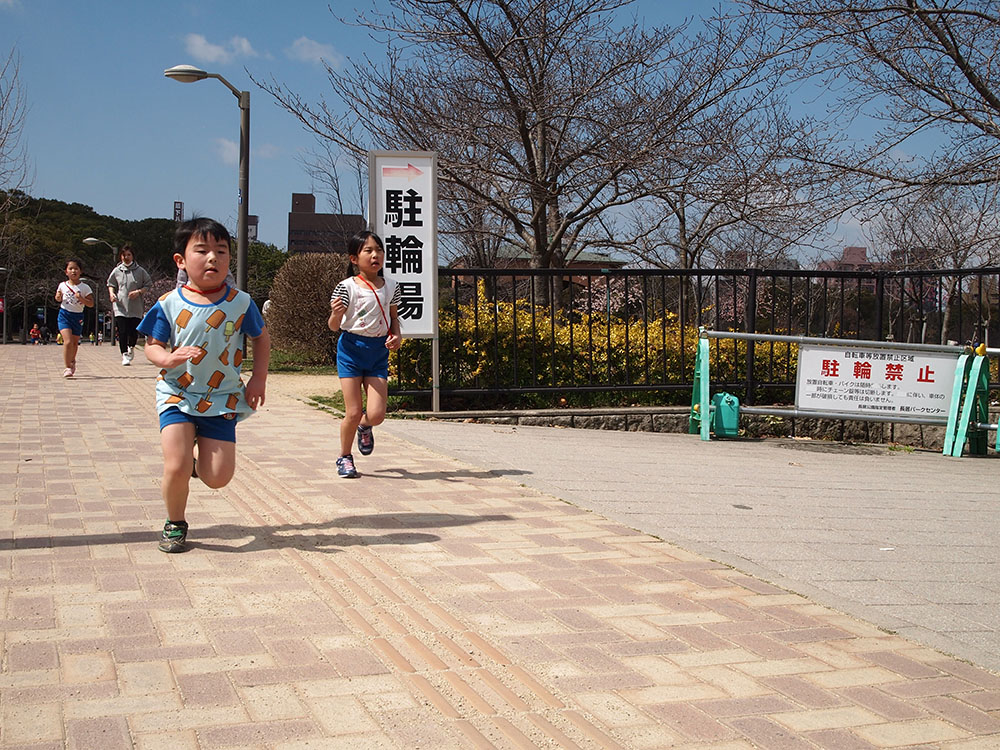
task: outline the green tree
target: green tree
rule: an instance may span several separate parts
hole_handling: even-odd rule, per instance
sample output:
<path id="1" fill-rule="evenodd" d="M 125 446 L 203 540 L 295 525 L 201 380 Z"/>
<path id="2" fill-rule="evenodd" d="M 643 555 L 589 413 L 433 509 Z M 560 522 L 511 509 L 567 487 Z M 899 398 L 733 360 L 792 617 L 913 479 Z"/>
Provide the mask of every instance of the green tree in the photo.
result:
<path id="1" fill-rule="evenodd" d="M 259 305 L 270 296 L 271 289 L 277 274 L 288 258 L 286 253 L 273 244 L 257 242 L 250 242 L 248 248 L 248 267 L 247 290 Z"/>

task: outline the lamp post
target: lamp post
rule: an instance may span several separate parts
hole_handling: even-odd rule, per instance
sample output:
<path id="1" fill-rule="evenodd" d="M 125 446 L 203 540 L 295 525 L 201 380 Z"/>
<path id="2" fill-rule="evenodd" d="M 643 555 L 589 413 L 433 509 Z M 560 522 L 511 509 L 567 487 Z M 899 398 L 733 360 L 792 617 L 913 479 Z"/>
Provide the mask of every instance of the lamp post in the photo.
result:
<path id="1" fill-rule="evenodd" d="M 94 279 L 95 289 L 95 329 L 94 333 L 95 337 L 95 344 L 99 342 L 98 327 L 103 331 L 103 326 L 100 321 L 100 307 L 99 303 L 100 291 L 100 285 L 99 280 Z M 115 254 L 118 249 L 104 240 L 92 237 L 87 237 L 82 240 L 83 244 L 90 245 L 103 244 L 109 247 Z"/>
<path id="2" fill-rule="evenodd" d="M 7 311 L 8 305 L 7 292 L 9 276 L 9 270 L 5 267 L 0 267 L 0 273 L 4 274 L 3 314 L 2 325 L 3 325 L 2 340 L 2 344 L 6 345 L 7 341 Z"/>
<path id="3" fill-rule="evenodd" d="M 197 82 L 206 78 L 214 78 L 220 81 L 236 96 L 241 113 L 238 199 L 237 256 L 237 268 L 236 279 L 238 288 L 245 291 L 247 287 L 248 210 L 249 176 L 250 108 L 250 91 L 240 91 L 219 74 L 210 73 L 190 65 L 178 65 L 164 70 L 164 76 L 185 83 Z"/>

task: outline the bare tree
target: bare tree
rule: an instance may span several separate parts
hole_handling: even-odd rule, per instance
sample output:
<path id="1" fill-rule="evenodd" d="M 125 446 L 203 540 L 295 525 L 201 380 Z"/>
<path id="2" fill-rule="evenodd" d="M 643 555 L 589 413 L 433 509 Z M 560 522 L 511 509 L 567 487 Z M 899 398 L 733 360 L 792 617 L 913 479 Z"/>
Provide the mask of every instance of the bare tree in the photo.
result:
<path id="1" fill-rule="evenodd" d="M 643 28 L 636 22 L 620 24 L 632 0 L 390 0 L 391 14 L 364 17 L 360 23 L 386 45 L 385 63 L 361 59 L 345 70 L 326 68 L 333 97 L 314 103 L 277 82 L 255 81 L 317 136 L 360 158 L 370 147 L 431 150 L 439 153 L 442 231 L 459 240 L 478 261 L 506 246 L 527 254 L 533 267 L 559 267 L 587 248 L 628 248 L 652 242 L 662 222 L 623 222 L 627 208 L 652 195 L 666 196 L 683 189 L 681 168 L 662 169 L 675 162 L 692 174 L 705 169 L 706 153 L 719 135 L 706 127 L 726 99 L 735 102 L 743 95 L 762 103 L 756 92 L 773 89 L 774 71 L 768 69 L 766 47 L 773 42 L 757 17 L 721 20 L 703 30 Z M 788 183 L 770 195 L 784 206 L 796 187 Z M 734 221 L 747 220 L 753 211 L 730 209 Z M 726 174 L 727 185 L 741 182 L 739 176 Z M 762 197 L 766 188 L 758 183 L 752 190 Z M 741 186 L 739 200 L 746 202 L 749 192 Z"/>
<path id="2" fill-rule="evenodd" d="M 873 117 L 879 129 L 870 142 L 860 147 L 846 147 L 824 165 L 871 177 L 882 190 L 931 184 L 958 185 L 989 184 L 1000 174 L 1000 70 L 997 65 L 1000 48 L 1000 14 L 993 0 L 741 0 L 750 9 L 768 13 L 788 35 L 785 50 L 803 78 L 818 77 L 825 91 L 840 92 L 838 105 L 831 114 L 843 117 L 841 128 L 860 113 Z M 918 136 L 935 137 L 941 147 L 928 157 L 913 157 L 911 145 Z"/>
<path id="3" fill-rule="evenodd" d="M 768 90 L 727 91 L 722 86 L 722 96 L 683 129 L 691 146 L 680 158 L 673 154 L 654 162 L 650 176 L 659 175 L 650 199 L 641 205 L 640 221 L 657 224 L 655 233 L 633 247 L 633 255 L 652 266 L 689 268 L 710 267 L 742 258 L 744 266 L 767 267 L 797 252 L 817 238 L 823 226 L 843 209 L 837 194 L 811 162 L 827 147 L 815 123 L 806 118 L 792 119 L 785 105 Z"/>
<path id="4" fill-rule="evenodd" d="M 29 162 L 26 147 L 22 139 L 27 106 L 26 99 L 19 77 L 20 60 L 13 48 L 0 65 L 0 264 L 5 270 L 0 291 L 4 295 L 4 305 L 11 305 L 10 292 L 24 286 L 11 283 L 11 276 L 20 271 L 23 275 L 25 239 L 22 226 L 15 219 L 16 212 L 25 206 L 28 200 L 27 190 L 30 182 Z M 8 318 L 4 315 L 4 326 Z"/>
<path id="5" fill-rule="evenodd" d="M 320 141 L 317 149 L 302 156 L 300 160 L 305 170 L 313 182 L 313 192 L 322 195 L 327 201 L 332 211 L 341 215 L 355 212 L 363 216 L 366 211 L 367 181 L 365 177 L 365 162 L 353 155 L 345 159 L 339 158 L 340 154 L 330 141 Z M 349 175 L 347 185 L 341 175 L 345 172 Z"/>
<path id="6" fill-rule="evenodd" d="M 995 185 L 929 188 L 916 195 L 901 198 L 869 217 L 868 239 L 874 261 L 887 270 L 914 271 L 940 269 L 960 269 L 992 265 L 1000 261 L 1000 218 L 995 210 L 1000 186 Z M 927 335 L 928 313 L 941 307 L 940 344 L 948 339 L 952 314 L 968 290 L 962 284 L 978 284 L 980 279 L 956 274 L 944 274 L 926 283 L 911 279 L 901 280 L 888 290 L 889 301 L 890 331 L 899 315 L 908 315 L 908 339 L 924 341 Z"/>
<path id="7" fill-rule="evenodd" d="M 5 232 L 10 218 L 14 211 L 23 206 L 27 198 L 26 192 L 30 182 L 30 170 L 26 147 L 22 139 L 27 106 L 26 99 L 19 77 L 20 60 L 14 48 L 0 64 L 0 247 L 4 246 Z"/>

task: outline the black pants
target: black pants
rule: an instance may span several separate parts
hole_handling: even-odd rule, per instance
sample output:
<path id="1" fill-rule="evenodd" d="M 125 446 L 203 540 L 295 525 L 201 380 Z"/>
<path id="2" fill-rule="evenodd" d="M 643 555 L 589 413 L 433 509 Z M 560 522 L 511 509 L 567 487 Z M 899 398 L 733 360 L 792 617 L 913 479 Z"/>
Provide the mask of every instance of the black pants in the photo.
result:
<path id="1" fill-rule="evenodd" d="M 122 354 L 126 353 L 128 348 L 136 345 L 138 335 L 136 329 L 141 319 L 121 316 L 115 316 L 115 323 L 117 328 L 119 341 L 119 347 Z"/>

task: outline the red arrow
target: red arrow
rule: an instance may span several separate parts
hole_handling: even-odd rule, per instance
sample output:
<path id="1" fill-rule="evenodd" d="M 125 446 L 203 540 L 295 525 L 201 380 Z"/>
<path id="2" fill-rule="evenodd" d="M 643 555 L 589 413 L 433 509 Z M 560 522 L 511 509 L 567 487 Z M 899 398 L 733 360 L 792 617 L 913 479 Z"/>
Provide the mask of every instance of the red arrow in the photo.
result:
<path id="1" fill-rule="evenodd" d="M 383 177 L 406 177 L 409 181 L 423 174 L 423 172 L 411 164 L 408 163 L 405 168 L 399 167 L 383 167 Z"/>

